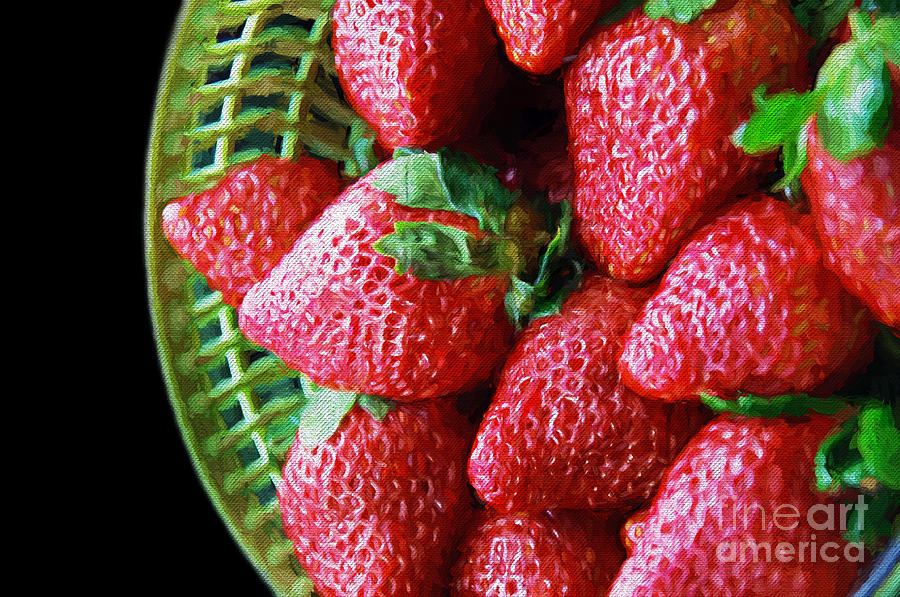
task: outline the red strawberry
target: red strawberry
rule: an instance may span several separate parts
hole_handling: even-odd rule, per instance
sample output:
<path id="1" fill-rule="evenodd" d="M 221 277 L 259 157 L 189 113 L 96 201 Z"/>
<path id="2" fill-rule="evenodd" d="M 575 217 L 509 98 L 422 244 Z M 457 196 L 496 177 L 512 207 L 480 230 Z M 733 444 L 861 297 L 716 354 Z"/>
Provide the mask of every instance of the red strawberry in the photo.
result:
<path id="1" fill-rule="evenodd" d="M 768 84 L 774 89 L 803 88 L 809 42 L 783 0 L 719 1 L 691 24 L 676 24 L 666 19 L 652 20 L 637 8 L 615 25 L 600 28 L 582 48 L 564 77 L 570 145 L 576 174 L 575 233 L 591 259 L 614 277 L 643 282 L 658 275 L 705 213 L 748 184 L 761 172 L 773 165 L 774 157 L 750 157 L 734 146 L 729 137 L 751 110 L 751 93 L 759 84 Z"/>
<path id="2" fill-rule="evenodd" d="M 486 0 L 487 7 L 496 24 L 499 34 L 505 45 L 507 55 L 514 64 L 531 73 L 538 74 L 547 74 L 559 68 L 566 57 L 576 53 L 580 39 L 597 17 L 615 4 L 615 0 Z"/>
<path id="3" fill-rule="evenodd" d="M 353 408 L 330 439 L 312 447 L 306 446 L 299 435 L 289 453 L 277 491 L 286 536 L 294 542 L 298 558 L 322 597 L 439 597 L 445 594 L 456 543 L 473 511 L 465 477 L 464 462 L 471 436 L 471 427 L 450 405 L 424 404 L 398 407 L 379 422 L 360 408 Z"/>
<path id="4" fill-rule="evenodd" d="M 810 208 L 822 246 L 825 265 L 835 272 L 848 289 L 872 310 L 878 320 L 896 329 L 900 329 L 900 221 L 900 130 L 896 121 L 883 146 L 862 157 L 843 162 L 830 155 L 823 146 L 813 119 L 808 129 L 808 164 L 801 177 L 803 188 L 810 202 Z"/>
<path id="5" fill-rule="evenodd" d="M 264 278 L 294 243 L 308 222 L 339 193 L 342 185 L 336 166 L 307 156 L 290 161 L 265 156 L 253 162 L 234 166 L 214 188 L 173 201 L 167 205 L 162 214 L 163 231 L 180 257 L 190 261 L 199 272 L 205 276 L 212 289 L 222 291 L 224 302 L 237 307 L 251 286 Z"/>
<path id="6" fill-rule="evenodd" d="M 565 509 L 610 508 L 625 510 L 646 502 L 677 452 L 706 420 L 698 406 L 664 404 L 638 396 L 620 382 L 616 361 L 621 348 L 621 336 L 653 289 L 632 289 L 622 283 L 592 273 L 585 278 L 582 288 L 570 294 L 559 313 L 539 319 L 524 331 L 505 364 L 496 393 L 481 425 L 469 461 L 469 479 L 482 499 L 501 512 Z"/>
<path id="7" fill-rule="evenodd" d="M 869 312 L 843 288 L 836 276 L 824 267 L 810 216 L 794 212 L 787 204 L 762 195 L 740 201 L 707 226 L 697 231 L 674 260 L 655 295 L 648 301 L 626 337 L 620 365 L 624 382 L 640 394 L 670 400 L 686 398 L 705 392 L 716 395 L 732 395 L 740 390 L 763 395 L 814 391 L 828 393 L 836 387 L 820 388 L 826 380 L 839 387 L 856 368 L 871 361 L 875 328 Z"/>
<path id="8" fill-rule="evenodd" d="M 460 548 L 462 555 L 453 568 L 452 597 L 597 597 L 604 594 L 623 559 L 623 552 L 610 525 L 587 512 L 569 512 L 501 515 L 485 510 L 471 527 Z"/>
<path id="9" fill-rule="evenodd" d="M 505 310 L 505 294 L 510 285 L 510 275 L 528 260 L 517 242 L 528 243 L 535 234 L 522 221 L 520 208 L 510 207 L 516 196 L 500 184 L 493 172 L 463 154 L 418 152 L 405 154 L 379 167 L 350 187 L 320 215 L 266 279 L 252 288 L 240 308 L 239 325 L 244 334 L 323 386 L 412 401 L 467 391 L 486 381 L 501 362 L 510 345 L 513 329 Z M 449 210 L 459 206 L 473 217 Z"/>
<path id="10" fill-rule="evenodd" d="M 841 510 L 830 496 L 814 492 L 814 458 L 818 444 L 835 425 L 834 419 L 813 414 L 809 420 L 717 418 L 693 438 L 666 475 L 650 508 L 632 519 L 626 527 L 629 555 L 609 593 L 611 597 L 647 597 L 653 595 L 708 595 L 745 597 L 779 595 L 831 597 L 846 594 L 856 578 L 858 564 L 851 560 L 864 556 L 861 545 L 847 549 L 837 522 L 829 528 L 813 528 L 806 517 L 813 507 L 833 508 L 838 522 Z M 820 524 L 828 513 L 812 511 L 813 520 Z"/>
<path id="11" fill-rule="evenodd" d="M 336 67 L 342 87 L 354 109 L 375 128 L 380 142 L 392 149 L 400 146 L 434 148 L 448 145 L 472 129 L 480 111 L 488 105 L 489 90 L 499 77 L 499 63 L 496 38 L 491 29 L 491 22 L 482 0 L 436 0 L 429 2 L 418 0 L 338 0 L 334 7 L 333 40 Z"/>

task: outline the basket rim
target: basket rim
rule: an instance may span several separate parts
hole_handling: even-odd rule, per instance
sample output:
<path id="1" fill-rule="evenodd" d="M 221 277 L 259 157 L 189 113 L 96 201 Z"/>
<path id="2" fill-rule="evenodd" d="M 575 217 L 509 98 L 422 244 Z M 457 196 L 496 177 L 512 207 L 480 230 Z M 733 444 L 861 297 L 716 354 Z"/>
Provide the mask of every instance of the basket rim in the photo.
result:
<path id="1" fill-rule="evenodd" d="M 199 447 L 187 423 L 184 401 L 180 399 L 175 383 L 173 364 L 163 339 L 162 310 L 154 299 L 158 295 L 159 264 L 152 256 L 156 248 L 150 228 L 151 224 L 155 183 L 159 175 L 160 125 L 164 120 L 166 111 L 164 99 L 168 96 L 173 86 L 174 71 L 171 67 L 185 43 L 185 24 L 193 6 L 197 0 L 182 0 L 180 8 L 170 33 L 164 60 L 160 71 L 145 155 L 143 225 L 144 247 L 143 256 L 146 275 L 145 288 L 157 357 L 157 363 L 165 384 L 168 402 L 180 432 L 181 441 L 189 456 L 196 478 L 200 481 L 207 498 L 246 560 L 251 564 L 260 579 L 264 581 L 273 595 L 282 595 L 273 581 L 263 558 L 253 550 L 238 529 L 230 523 L 226 510 L 210 478 L 208 470 L 199 454 Z"/>

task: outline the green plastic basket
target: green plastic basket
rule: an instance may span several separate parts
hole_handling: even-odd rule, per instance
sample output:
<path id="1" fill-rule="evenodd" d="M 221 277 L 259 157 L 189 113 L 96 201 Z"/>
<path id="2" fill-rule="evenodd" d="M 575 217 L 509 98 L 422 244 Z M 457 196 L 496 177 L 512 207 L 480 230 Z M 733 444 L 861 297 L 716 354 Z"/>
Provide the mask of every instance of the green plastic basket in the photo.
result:
<path id="1" fill-rule="evenodd" d="M 277 594 L 306 597 L 312 594 L 312 584 L 298 564 L 290 542 L 283 535 L 275 491 L 286 452 L 291 445 L 304 399 L 298 378 L 280 360 L 248 342 L 238 330 L 236 311 L 222 302 L 220 293 L 210 291 L 203 278 L 175 255 L 161 231 L 161 211 L 170 200 L 213 185 L 229 165 L 267 154 L 294 157 L 303 151 L 340 162 L 346 176 L 355 177 L 371 167 L 368 125 L 346 105 L 337 82 L 329 39 L 331 28 L 330 8 L 314 0 L 191 0 L 183 5 L 158 93 L 149 155 L 146 196 L 146 234 L 150 300 L 160 360 L 174 411 L 198 474 L 214 504 L 248 558 Z"/>
<path id="2" fill-rule="evenodd" d="M 176 256 L 161 232 L 161 213 L 168 201 L 214 185 L 228 166 L 266 154 L 294 157 L 303 151 L 339 162 L 346 176 L 356 178 L 373 166 L 370 128 L 345 102 L 335 75 L 333 54 L 328 42 L 331 29 L 330 0 L 188 0 L 182 8 L 160 83 L 148 159 L 145 232 L 151 308 L 159 355 L 170 398 L 183 437 L 205 489 L 242 550 L 277 595 L 310 597 L 314 588 L 296 560 L 291 543 L 282 532 L 275 489 L 305 401 L 298 376 L 273 355 L 249 343 L 238 330 L 236 311 L 222 302 L 220 293 L 211 291 L 202 277 Z M 890 559 L 881 563 L 886 579 L 880 589 L 860 591 L 862 595 L 894 595 L 900 580 L 900 565 Z"/>

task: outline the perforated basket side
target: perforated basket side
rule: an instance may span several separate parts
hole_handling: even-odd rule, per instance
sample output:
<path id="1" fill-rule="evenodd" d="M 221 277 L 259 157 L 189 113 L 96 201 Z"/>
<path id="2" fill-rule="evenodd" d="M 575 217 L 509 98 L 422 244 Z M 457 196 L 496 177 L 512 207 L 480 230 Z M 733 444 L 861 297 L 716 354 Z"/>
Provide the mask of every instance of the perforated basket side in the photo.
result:
<path id="1" fill-rule="evenodd" d="M 161 211 L 170 200 L 213 185 L 230 165 L 266 154 L 294 158 L 302 151 L 339 162 L 346 176 L 359 176 L 374 165 L 371 129 L 345 103 L 334 72 L 333 55 L 327 41 L 331 29 L 330 8 L 313 1 L 250 0 L 246 1 L 194 0 L 182 8 L 177 36 L 170 50 L 159 93 L 148 160 L 146 227 L 149 293 L 160 358 L 172 405 L 186 444 L 208 494 L 242 549 L 277 594 L 308 597 L 313 587 L 295 559 L 292 546 L 282 533 L 275 491 L 286 452 L 292 442 L 304 400 L 298 376 L 275 357 L 248 342 L 237 329 L 237 313 L 171 250 L 161 231 Z"/>

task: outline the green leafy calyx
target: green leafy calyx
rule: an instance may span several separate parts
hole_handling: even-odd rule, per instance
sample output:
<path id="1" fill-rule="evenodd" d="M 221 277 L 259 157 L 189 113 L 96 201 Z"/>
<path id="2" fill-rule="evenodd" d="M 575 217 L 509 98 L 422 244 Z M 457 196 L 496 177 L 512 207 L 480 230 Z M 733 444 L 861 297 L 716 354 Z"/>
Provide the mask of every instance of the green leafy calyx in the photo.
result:
<path id="1" fill-rule="evenodd" d="M 701 393 L 700 397 L 704 404 L 717 413 L 729 412 L 748 417 L 773 418 L 785 415 L 790 416 L 806 416 L 813 412 L 823 414 L 832 415 L 847 407 L 847 403 L 843 399 L 835 398 L 817 398 L 804 394 L 794 394 L 771 397 L 763 397 L 750 394 L 743 394 L 732 400 L 720 398 L 707 393 Z"/>
<path id="2" fill-rule="evenodd" d="M 380 421 L 396 406 L 392 401 L 379 397 L 353 392 L 335 390 L 317 385 L 305 375 L 301 375 L 301 386 L 307 402 L 301 412 L 298 424 L 298 437 L 303 446 L 310 448 L 326 441 L 334 434 L 345 417 L 355 405 L 358 405 Z"/>
<path id="3" fill-rule="evenodd" d="M 892 96 L 887 61 L 896 61 L 900 38 L 900 24 L 895 16 L 880 16 L 872 25 L 870 13 L 854 11 L 849 16 L 854 38 L 835 48 L 820 70 L 814 89 L 803 93 L 789 91 L 767 96 L 762 85 L 753 94 L 754 110 L 748 121 L 739 126 L 732 137 L 733 143 L 751 154 L 766 153 L 781 149 L 784 175 L 775 185 L 773 190 L 799 191 L 799 177 L 806 165 L 807 122 L 815 114 L 817 129 L 826 150 L 837 159 L 845 161 L 861 157 L 883 144 L 889 130 Z M 841 2 L 833 2 L 822 8 L 833 7 Z"/>
<path id="4" fill-rule="evenodd" d="M 395 222 L 393 230 L 374 243 L 375 250 L 394 259 L 396 272 L 428 280 L 452 280 L 475 276 L 510 276 L 510 284 L 505 303 L 510 321 L 520 329 L 531 314 L 552 312 L 571 288 L 577 285 L 581 269 L 570 243 L 572 211 L 568 202 L 553 205 L 540 195 L 527 200 L 517 191 L 511 191 L 501 184 L 494 168 L 480 163 L 467 154 L 446 149 L 433 152 L 399 148 L 390 162 L 382 166 L 373 184 L 376 188 L 394 195 L 397 202 L 408 207 L 456 212 L 475 218 L 481 227 L 478 233 L 435 222 Z"/>
<path id="5" fill-rule="evenodd" d="M 657 19 L 664 17 L 678 23 L 688 23 L 694 20 L 704 11 L 710 8 L 715 4 L 716 0 L 647 0 L 644 6 L 645 13 L 652 19 Z"/>
<path id="6" fill-rule="evenodd" d="M 521 194 L 503 186 L 496 175 L 496 169 L 481 163 L 466 153 L 443 149 L 433 152 L 401 148 L 394 152 L 393 159 L 382 167 L 374 184 L 376 188 L 394 195 L 399 204 L 409 207 L 451 211 L 468 215 L 478 220 L 482 230 L 498 235 L 502 234 L 506 215 Z"/>
<path id="7" fill-rule="evenodd" d="M 505 240 L 491 237 L 479 241 L 473 234 L 457 228 L 432 222 L 404 222 L 395 222 L 394 232 L 383 237 L 373 245 L 377 252 L 395 258 L 395 270 L 401 274 L 409 272 L 420 279 L 435 280 L 459 279 L 474 275 L 485 276 L 509 273 L 511 259 L 507 259 L 510 245 Z"/>

